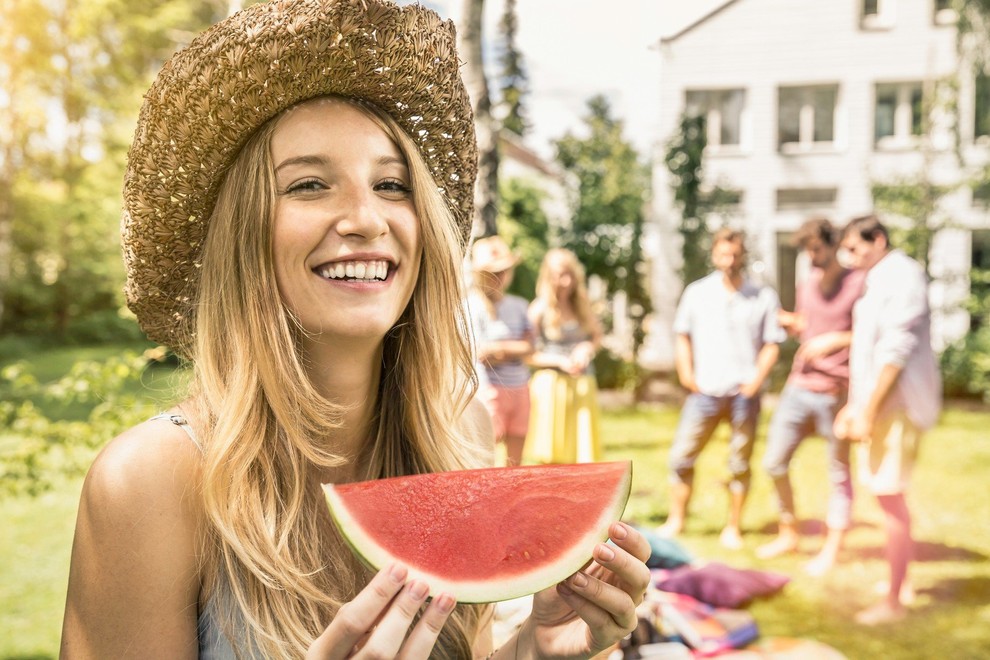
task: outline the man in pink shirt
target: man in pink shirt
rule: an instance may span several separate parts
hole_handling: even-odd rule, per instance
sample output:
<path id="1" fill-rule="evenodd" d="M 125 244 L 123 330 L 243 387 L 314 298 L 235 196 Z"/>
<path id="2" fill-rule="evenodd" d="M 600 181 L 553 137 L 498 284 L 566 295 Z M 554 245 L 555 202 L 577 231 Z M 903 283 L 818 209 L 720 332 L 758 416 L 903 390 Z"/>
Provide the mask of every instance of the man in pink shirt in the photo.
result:
<path id="1" fill-rule="evenodd" d="M 770 423 L 763 466 L 773 480 L 780 510 L 778 536 L 773 541 L 758 548 L 757 556 L 769 558 L 797 550 L 800 538 L 792 488 L 788 473 L 791 460 L 804 439 L 815 432 L 828 442 L 828 474 L 831 490 L 826 521 L 828 531 L 822 551 L 805 567 L 809 573 L 825 573 L 835 562 L 845 534 L 851 523 L 852 489 L 848 440 L 835 437 L 833 426 L 836 414 L 846 400 L 849 377 L 849 346 L 851 339 L 853 306 L 862 294 L 864 273 L 844 268 L 838 261 L 839 233 L 826 218 L 813 218 L 804 223 L 795 235 L 795 241 L 809 258 L 813 270 L 798 290 L 796 309 L 793 313 L 781 312 L 781 325 L 791 334 L 799 337 L 801 345 L 796 354 L 789 377 Z"/>
<path id="2" fill-rule="evenodd" d="M 863 484 L 875 495 L 884 514 L 888 540 L 886 552 L 890 575 L 886 599 L 856 615 L 857 622 L 869 626 L 898 620 L 907 615 L 901 596 L 913 550 L 910 515 L 904 494 L 909 482 L 922 433 L 936 423 L 941 409 L 941 382 L 930 339 L 930 313 L 925 272 L 918 263 L 899 250 L 890 248 L 888 232 L 875 215 L 853 219 L 843 231 L 842 246 L 847 250 L 852 266 L 867 273 L 864 294 L 854 307 L 850 367 L 850 393 L 847 405 L 836 415 L 835 434 L 858 443 L 857 460 Z"/>

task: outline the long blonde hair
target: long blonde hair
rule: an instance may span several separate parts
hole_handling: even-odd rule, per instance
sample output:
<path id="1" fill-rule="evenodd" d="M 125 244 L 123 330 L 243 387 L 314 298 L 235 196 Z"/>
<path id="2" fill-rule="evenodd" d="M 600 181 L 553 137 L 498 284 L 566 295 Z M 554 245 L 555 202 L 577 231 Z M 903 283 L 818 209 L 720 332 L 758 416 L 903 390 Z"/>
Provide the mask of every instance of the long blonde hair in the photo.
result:
<path id="1" fill-rule="evenodd" d="M 277 117 L 252 135 L 225 178 L 204 247 L 196 319 L 193 400 L 200 412 L 204 442 L 203 500 L 208 522 L 204 585 L 229 640 L 247 639 L 237 653 L 271 658 L 300 657 L 344 602 L 351 600 L 370 578 L 370 572 L 359 563 L 333 528 L 315 475 L 318 468 L 339 466 L 360 457 L 340 455 L 328 439 L 341 427 L 342 409 L 319 394 L 309 379 L 300 328 L 281 301 L 275 279 L 272 249 L 275 185 L 269 148 Z M 378 124 L 398 146 L 408 163 L 423 245 L 418 281 L 404 315 L 384 339 L 378 406 L 369 447 L 360 460 L 367 468 L 363 479 L 482 466 L 490 460 L 457 423 L 477 385 L 467 344 L 459 272 L 463 251 L 450 213 L 413 141 L 388 116 L 360 102 L 346 100 Z M 478 606 L 459 606 L 445 627 L 437 651 L 455 657 L 469 656 L 481 612 Z"/>
<path id="2" fill-rule="evenodd" d="M 541 332 L 550 339 L 559 339 L 561 335 L 561 309 L 550 276 L 550 265 L 554 258 L 560 259 L 571 273 L 574 279 L 574 286 L 568 301 L 581 328 L 589 335 L 596 333 L 597 323 L 587 290 L 585 270 L 575 254 L 569 250 L 562 248 L 551 248 L 545 255 L 541 263 L 536 286 L 536 294 L 541 310 L 540 318 Z"/>

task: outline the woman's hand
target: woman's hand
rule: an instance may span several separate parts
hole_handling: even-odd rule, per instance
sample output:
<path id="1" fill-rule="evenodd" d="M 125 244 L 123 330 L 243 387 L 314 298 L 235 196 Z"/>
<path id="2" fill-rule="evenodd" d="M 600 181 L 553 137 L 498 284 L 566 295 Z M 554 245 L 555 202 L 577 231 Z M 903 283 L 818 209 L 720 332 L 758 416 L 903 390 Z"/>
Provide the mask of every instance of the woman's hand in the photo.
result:
<path id="1" fill-rule="evenodd" d="M 536 594 L 531 615 L 519 632 L 517 657 L 558 658 L 588 658 L 608 648 L 634 630 L 637 624 L 636 607 L 643 601 L 650 579 L 650 573 L 645 563 L 650 554 L 650 546 L 641 534 L 624 523 L 616 522 L 610 528 L 610 537 L 614 544 L 599 544 L 594 550 L 594 559 L 589 566 L 556 586 Z M 532 650 L 528 656 L 525 649 Z"/>
<path id="2" fill-rule="evenodd" d="M 570 354 L 567 367 L 565 369 L 570 375 L 579 375 L 584 372 L 594 357 L 596 351 L 593 343 L 589 341 L 585 341 L 576 345 L 572 350 Z"/>
<path id="3" fill-rule="evenodd" d="M 351 601 L 343 605 L 321 636 L 315 640 L 306 655 L 307 660 L 335 660 L 347 658 L 382 658 L 425 659 L 429 657 L 440 632 L 455 605 L 454 599 L 445 593 L 434 598 L 410 632 L 410 627 L 414 618 L 425 602 L 429 589 L 425 583 L 415 580 L 407 582 L 407 569 L 400 565 L 393 565 L 378 572 L 368 585 Z"/>

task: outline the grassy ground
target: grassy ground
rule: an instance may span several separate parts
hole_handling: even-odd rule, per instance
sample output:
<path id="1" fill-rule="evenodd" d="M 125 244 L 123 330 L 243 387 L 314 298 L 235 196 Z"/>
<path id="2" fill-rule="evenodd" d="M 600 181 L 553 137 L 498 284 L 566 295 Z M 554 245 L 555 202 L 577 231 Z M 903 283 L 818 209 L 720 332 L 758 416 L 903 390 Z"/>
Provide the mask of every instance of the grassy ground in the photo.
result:
<path id="1" fill-rule="evenodd" d="M 724 551 L 716 538 L 723 522 L 726 502 L 723 486 L 726 445 L 724 434 L 716 437 L 700 458 L 691 520 L 681 542 L 696 556 L 742 568 L 757 568 L 790 574 L 792 581 L 782 593 L 750 606 L 764 635 L 810 637 L 831 644 L 852 660 L 934 658 L 973 659 L 990 657 L 990 506 L 985 476 L 990 468 L 990 410 L 950 408 L 939 426 L 927 436 L 910 501 L 914 511 L 919 560 L 911 571 L 919 599 L 907 621 L 875 630 L 856 628 L 850 615 L 873 600 L 872 587 L 885 578 L 879 510 L 869 497 L 858 497 L 855 510 L 856 523 L 839 567 L 825 578 L 803 576 L 801 566 L 819 547 L 826 492 L 823 443 L 817 439 L 806 442 L 795 459 L 794 469 L 798 508 L 806 535 L 798 555 L 767 561 L 756 560 L 752 549 L 773 536 L 774 514 L 770 482 L 758 469 L 763 447 L 760 441 L 753 463 L 757 470 L 745 519 L 747 546 L 740 552 Z M 40 497 L 0 497 L 0 660 L 56 658 L 73 528 L 81 481 L 75 479 Z M 657 407 L 611 410 L 604 413 L 603 428 L 608 457 L 634 460 L 634 487 L 626 517 L 642 525 L 658 525 L 666 515 L 666 457 L 678 416 L 675 408 Z M 75 359 L 72 352 L 41 356 L 45 377 L 56 378 Z M 168 374 L 158 374 L 146 383 L 155 399 L 162 398 Z"/>

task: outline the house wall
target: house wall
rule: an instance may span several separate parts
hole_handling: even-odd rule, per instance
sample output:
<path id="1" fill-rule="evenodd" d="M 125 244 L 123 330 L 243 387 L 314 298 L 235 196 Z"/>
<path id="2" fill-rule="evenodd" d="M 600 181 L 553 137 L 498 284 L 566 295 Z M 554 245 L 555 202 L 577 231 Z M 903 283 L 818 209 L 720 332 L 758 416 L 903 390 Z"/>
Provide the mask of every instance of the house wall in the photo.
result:
<path id="1" fill-rule="evenodd" d="M 648 253 L 653 261 L 651 286 L 657 309 L 643 356 L 648 366 L 664 370 L 673 367 L 672 317 L 681 288 L 676 273 L 680 261 L 676 227 L 680 217 L 673 205 L 668 172 L 663 164 L 664 144 L 676 130 L 685 107 L 685 90 L 744 88 L 745 93 L 738 146 L 707 148 L 704 162 L 706 182 L 743 191 L 741 204 L 725 219 L 749 233 L 752 276 L 776 287 L 793 287 L 793 282 L 778 282 L 778 271 L 791 272 L 789 264 L 777 264 L 779 241 L 814 213 L 823 213 L 838 224 L 872 209 L 871 183 L 918 176 L 926 168 L 935 184 L 954 185 L 964 181 L 968 173 L 960 164 L 947 118 L 936 119 L 930 151 L 923 155 L 917 141 L 879 148 L 874 141 L 874 116 L 877 83 L 919 82 L 955 77 L 959 68 L 955 27 L 935 24 L 933 0 L 883 0 L 884 26 L 874 29 L 861 28 L 862 0 L 734 0 L 689 30 L 661 43 L 661 101 L 658 120 L 660 140 L 654 155 L 652 225 Z M 941 199 L 941 211 L 959 227 L 939 233 L 932 252 L 932 303 L 936 313 L 932 330 L 939 348 L 968 330 L 969 319 L 959 306 L 969 287 L 965 276 L 970 266 L 970 229 L 990 226 L 986 209 L 974 208 L 968 186 Z M 792 154 L 778 146 L 778 91 L 781 86 L 838 85 L 832 144 Z M 969 164 L 986 162 L 987 145 L 973 143 L 972 77 L 960 76 L 961 153 Z M 778 209 L 777 190 L 789 188 L 834 188 L 838 192 L 833 203 Z M 798 277 L 807 268 L 798 262 Z"/>

